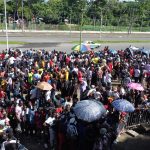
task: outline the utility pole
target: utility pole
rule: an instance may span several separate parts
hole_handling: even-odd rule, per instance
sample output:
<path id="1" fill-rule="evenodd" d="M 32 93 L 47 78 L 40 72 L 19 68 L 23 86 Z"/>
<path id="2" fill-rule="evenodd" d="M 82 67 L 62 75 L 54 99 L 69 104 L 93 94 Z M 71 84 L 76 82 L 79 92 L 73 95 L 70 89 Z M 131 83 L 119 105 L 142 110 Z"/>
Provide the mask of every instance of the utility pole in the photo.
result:
<path id="1" fill-rule="evenodd" d="M 5 14 L 4 12 L 5 16 L 5 27 L 6 39 L 6 43 L 7 53 L 9 49 L 8 42 L 8 31 L 7 18 L 7 10 L 6 6 L 7 8 L 6 4 L 6 0 L 4 0 L 4 8 Z"/>
<path id="2" fill-rule="evenodd" d="M 103 20 L 102 7 L 101 9 L 101 14 L 100 27 L 100 41 L 102 38 L 102 30 Z"/>
<path id="3" fill-rule="evenodd" d="M 72 28 L 71 30 L 72 18 L 72 7 L 70 10 L 70 35 L 71 37 L 71 32 Z"/>
<path id="4" fill-rule="evenodd" d="M 82 38 L 82 31 L 83 19 L 83 11 L 85 10 L 82 9 L 81 19 L 80 28 L 80 50 L 81 52 L 81 48 Z"/>

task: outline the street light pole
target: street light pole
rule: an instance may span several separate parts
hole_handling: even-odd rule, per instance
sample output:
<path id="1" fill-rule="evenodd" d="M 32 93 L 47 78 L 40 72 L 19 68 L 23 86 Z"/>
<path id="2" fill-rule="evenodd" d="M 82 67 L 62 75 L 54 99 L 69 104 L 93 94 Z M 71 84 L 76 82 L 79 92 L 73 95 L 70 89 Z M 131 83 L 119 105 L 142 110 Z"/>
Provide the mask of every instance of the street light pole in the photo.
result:
<path id="1" fill-rule="evenodd" d="M 71 29 L 72 19 L 72 8 L 71 6 L 70 13 L 70 35 L 71 37 L 71 33 L 72 27 Z"/>
<path id="2" fill-rule="evenodd" d="M 80 28 L 80 50 L 81 52 L 81 48 L 82 38 L 82 31 L 83 19 L 83 9 L 82 11 L 81 19 Z"/>
<path id="3" fill-rule="evenodd" d="M 23 19 L 24 13 L 24 0 L 22 0 L 22 33 L 24 30 L 24 17 Z"/>
<path id="4" fill-rule="evenodd" d="M 101 15 L 100 28 L 100 41 L 102 38 L 102 31 L 103 19 L 102 8 L 101 10 Z"/>
<path id="5" fill-rule="evenodd" d="M 6 0 L 4 0 L 4 4 L 5 16 L 5 27 L 6 39 L 7 45 L 6 43 L 7 51 L 7 53 L 9 49 L 8 42 L 8 32 L 7 19 L 7 13 L 6 4 Z"/>

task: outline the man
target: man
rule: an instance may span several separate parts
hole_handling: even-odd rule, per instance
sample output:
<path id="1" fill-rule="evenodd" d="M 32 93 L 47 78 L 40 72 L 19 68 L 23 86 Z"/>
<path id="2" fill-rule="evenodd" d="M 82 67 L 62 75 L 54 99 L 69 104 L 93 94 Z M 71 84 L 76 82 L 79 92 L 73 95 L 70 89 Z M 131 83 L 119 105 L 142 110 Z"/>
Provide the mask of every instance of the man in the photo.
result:
<path id="1" fill-rule="evenodd" d="M 22 118 L 21 120 L 23 109 L 23 102 L 20 100 L 18 105 L 16 106 L 15 111 L 16 118 L 17 124 L 17 126 L 16 130 L 20 132 L 21 130 L 21 126 Z"/>
<path id="2" fill-rule="evenodd" d="M 1 150 L 17 150 L 17 148 L 18 144 L 16 139 L 15 139 L 13 135 L 13 131 L 12 128 L 8 128 L 6 131 L 6 141 L 3 142 L 1 148 Z"/>
<path id="3" fill-rule="evenodd" d="M 139 82 L 139 80 L 141 73 L 140 69 L 137 67 L 134 69 L 134 75 L 135 83 Z"/>
<path id="4" fill-rule="evenodd" d="M 50 148 L 53 149 L 54 148 L 56 143 L 55 138 L 56 140 L 56 135 L 54 134 L 56 134 L 54 129 L 53 126 L 55 121 L 55 117 L 56 113 L 54 112 L 50 112 L 50 114 L 48 118 L 45 122 L 44 125 L 49 127 L 50 142 Z"/>
<path id="5" fill-rule="evenodd" d="M 80 98 L 82 99 L 83 94 L 86 90 L 87 86 L 88 86 L 86 81 L 82 79 L 80 79 Z"/>
<path id="6" fill-rule="evenodd" d="M 13 129 L 12 128 L 8 128 L 6 131 L 6 140 L 2 143 L 1 148 L 1 150 L 21 150 L 19 149 L 24 150 L 28 150 L 21 144 L 20 143 L 14 136 L 13 131 Z"/>

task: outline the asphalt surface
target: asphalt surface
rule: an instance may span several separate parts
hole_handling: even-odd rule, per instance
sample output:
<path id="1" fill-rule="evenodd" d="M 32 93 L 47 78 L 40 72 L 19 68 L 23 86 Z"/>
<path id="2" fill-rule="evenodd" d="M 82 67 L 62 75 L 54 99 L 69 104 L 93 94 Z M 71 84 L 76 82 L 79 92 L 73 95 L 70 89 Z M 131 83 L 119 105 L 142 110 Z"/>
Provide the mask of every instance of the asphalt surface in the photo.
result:
<path id="1" fill-rule="evenodd" d="M 9 33 L 9 41 L 15 41 L 26 42 L 29 44 L 21 45 L 9 45 L 9 47 L 16 47 L 24 49 L 35 48 L 35 49 L 39 49 L 43 48 L 47 50 L 54 50 L 54 49 L 63 51 L 70 52 L 72 47 L 75 45 L 74 41 L 79 41 L 79 37 L 80 37 L 79 33 L 74 33 L 70 32 L 66 33 L 25 33 L 18 32 L 20 33 Z M 92 41 L 96 40 L 115 41 L 127 41 L 132 40 L 143 41 L 150 40 L 150 34 L 144 34 L 146 33 L 140 34 L 134 34 L 129 35 L 126 33 L 102 33 L 104 34 L 98 33 L 83 33 L 82 36 L 82 40 L 84 41 L 88 41 L 88 40 Z M 150 43 L 144 43 L 139 42 L 141 43 L 108 43 L 102 44 L 101 48 L 99 49 L 103 49 L 104 46 L 108 46 L 113 49 L 124 49 L 128 47 L 129 45 L 133 45 L 139 47 L 143 47 L 143 46 L 148 49 L 150 49 Z M 4 41 L 6 40 L 5 33 L 1 32 L 0 33 L 0 41 Z M 6 48 L 6 45 L 0 45 L 0 50 L 2 50 Z"/>

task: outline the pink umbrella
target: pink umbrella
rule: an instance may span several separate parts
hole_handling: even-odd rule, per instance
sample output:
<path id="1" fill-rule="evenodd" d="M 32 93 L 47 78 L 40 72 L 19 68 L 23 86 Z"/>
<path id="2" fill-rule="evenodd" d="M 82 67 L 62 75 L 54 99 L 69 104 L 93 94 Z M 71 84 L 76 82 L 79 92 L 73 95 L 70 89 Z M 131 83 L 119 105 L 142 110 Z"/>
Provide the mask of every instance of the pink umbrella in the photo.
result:
<path id="1" fill-rule="evenodd" d="M 127 85 L 129 88 L 134 89 L 140 91 L 144 91 L 144 89 L 142 85 L 138 83 L 134 83 L 132 82 Z"/>

